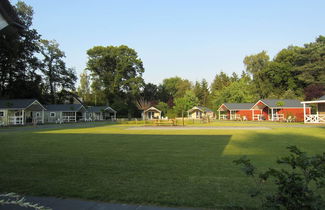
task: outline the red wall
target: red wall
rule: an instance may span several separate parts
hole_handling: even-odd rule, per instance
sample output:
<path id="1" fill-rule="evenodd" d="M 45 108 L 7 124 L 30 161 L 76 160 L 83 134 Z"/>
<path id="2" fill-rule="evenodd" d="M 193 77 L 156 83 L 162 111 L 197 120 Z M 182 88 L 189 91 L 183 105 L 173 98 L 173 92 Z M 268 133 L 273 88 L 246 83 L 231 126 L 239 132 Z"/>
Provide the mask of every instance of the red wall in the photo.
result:
<path id="1" fill-rule="evenodd" d="M 286 118 L 289 116 L 287 115 L 292 115 L 296 116 L 296 121 L 301 122 L 305 121 L 304 120 L 304 112 L 303 108 L 285 108 L 287 109 L 282 109 L 277 113 L 282 114 L 284 114 L 284 117 Z M 310 108 L 306 108 L 306 114 L 310 114 L 311 113 L 311 109 Z"/>
<path id="2" fill-rule="evenodd" d="M 296 121 L 301 122 L 305 121 L 304 120 L 304 113 L 303 108 L 283 108 L 285 109 L 281 109 L 276 113 L 280 114 L 284 114 L 284 118 L 286 119 L 290 115 L 296 116 Z M 242 117 L 245 116 L 247 117 L 247 120 L 251 121 L 252 119 L 252 115 L 253 111 L 251 110 L 239 110 L 235 112 L 239 115 Z M 262 112 L 265 120 L 269 120 L 269 108 L 267 107 L 265 107 Z M 310 114 L 311 113 L 311 109 L 310 108 L 306 108 L 306 114 Z M 260 110 L 254 110 L 254 114 L 260 114 L 261 112 Z M 230 119 L 230 113 L 231 112 L 227 111 L 228 119 Z M 232 113 L 234 113 L 233 111 Z M 274 112 L 275 114 L 275 111 Z"/>
<path id="3" fill-rule="evenodd" d="M 238 116 L 239 114 L 241 118 L 244 116 L 246 116 L 247 120 L 250 121 L 252 120 L 252 111 L 250 110 L 237 110 L 236 113 Z M 230 112 L 228 109 L 227 114 L 227 118 L 230 119 Z M 232 111 L 232 114 L 235 114 L 235 111 Z"/>
<path id="4" fill-rule="evenodd" d="M 239 114 L 241 118 L 244 116 L 246 116 L 247 120 L 251 121 L 252 119 L 252 110 L 239 110 L 235 112 L 237 113 L 235 114 Z"/>
<path id="5" fill-rule="evenodd" d="M 296 116 L 296 121 L 299 122 L 303 122 L 304 120 L 304 112 L 303 108 L 285 108 L 280 110 L 276 112 L 279 114 L 284 114 L 284 118 L 286 119 L 290 115 Z M 270 120 L 269 115 L 269 108 L 267 107 L 265 107 L 262 113 L 265 119 L 266 120 Z M 306 114 L 310 114 L 311 113 L 311 109 L 310 108 L 306 108 Z M 255 114 L 259 114 L 260 112 L 259 110 L 255 110 L 254 113 Z M 274 113 L 275 115 L 275 110 Z"/>

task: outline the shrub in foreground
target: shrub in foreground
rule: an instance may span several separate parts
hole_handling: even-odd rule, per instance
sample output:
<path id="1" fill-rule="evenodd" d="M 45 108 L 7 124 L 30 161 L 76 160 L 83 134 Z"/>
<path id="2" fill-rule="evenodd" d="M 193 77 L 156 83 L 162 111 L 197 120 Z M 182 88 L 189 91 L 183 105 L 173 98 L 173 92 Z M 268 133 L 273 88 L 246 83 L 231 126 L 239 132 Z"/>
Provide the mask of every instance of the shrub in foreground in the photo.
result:
<path id="1" fill-rule="evenodd" d="M 290 146 L 286 148 L 290 151 L 289 156 L 283 157 L 277 160 L 277 163 L 283 166 L 281 169 L 276 169 L 270 168 L 264 172 L 258 173 L 256 168 L 246 156 L 234 161 L 235 164 L 243 166 L 243 170 L 246 175 L 253 178 L 256 184 L 256 188 L 249 194 L 253 197 L 261 199 L 261 207 L 273 209 L 287 209 L 291 210 L 302 209 L 325 209 L 324 193 L 325 189 L 325 153 L 313 156 L 309 156 L 304 152 L 300 151 L 296 146 Z M 266 191 L 263 187 L 267 181 L 271 181 L 275 186 L 276 191 L 270 192 L 270 190 Z"/>

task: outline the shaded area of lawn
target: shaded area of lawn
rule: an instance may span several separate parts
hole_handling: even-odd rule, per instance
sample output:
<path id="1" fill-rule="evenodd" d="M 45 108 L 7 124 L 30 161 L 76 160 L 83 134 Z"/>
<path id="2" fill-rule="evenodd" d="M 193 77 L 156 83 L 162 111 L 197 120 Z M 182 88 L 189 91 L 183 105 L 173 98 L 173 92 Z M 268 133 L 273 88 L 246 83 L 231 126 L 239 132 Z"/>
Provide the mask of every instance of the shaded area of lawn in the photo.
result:
<path id="1" fill-rule="evenodd" d="M 82 134 L 14 132 L 0 133 L 0 191 L 14 192 L 32 195 L 38 195 L 72 197 L 105 201 L 144 204 L 154 204 L 170 206 L 211 207 L 221 207 L 228 208 L 241 206 L 252 207 L 256 203 L 247 196 L 247 192 L 252 185 L 251 180 L 245 178 L 239 169 L 231 162 L 246 153 L 259 168 L 275 167 L 274 160 L 279 156 L 286 154 L 285 146 L 290 145 L 297 145 L 306 151 L 319 152 L 325 149 L 324 134 L 314 135 L 308 135 L 306 133 L 320 131 L 319 129 L 310 130 L 292 129 L 291 134 L 277 131 L 259 132 L 240 131 L 231 135 L 231 131 L 224 132 L 214 131 L 215 135 L 163 135 L 156 133 L 156 135 L 132 134 Z"/>
<path id="2" fill-rule="evenodd" d="M 207 196 L 214 191 L 214 187 L 209 187 L 209 183 L 215 180 L 215 173 L 217 173 L 216 162 L 220 157 L 223 150 L 230 140 L 230 136 L 175 136 L 153 135 L 101 135 L 37 134 L 23 134 L 1 139 L 0 157 L 1 161 L 0 188 L 4 191 L 10 191 L 29 194 L 75 197 L 100 200 L 136 203 L 154 203 L 163 205 L 210 206 L 215 202 Z M 223 168 L 219 165 L 219 171 Z"/>

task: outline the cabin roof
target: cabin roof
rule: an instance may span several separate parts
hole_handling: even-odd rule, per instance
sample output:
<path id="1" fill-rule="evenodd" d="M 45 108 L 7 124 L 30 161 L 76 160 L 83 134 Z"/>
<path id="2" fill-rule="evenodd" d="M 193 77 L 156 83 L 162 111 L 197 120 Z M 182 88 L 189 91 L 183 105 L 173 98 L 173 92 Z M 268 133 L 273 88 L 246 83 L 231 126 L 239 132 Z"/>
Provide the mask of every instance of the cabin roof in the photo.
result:
<path id="1" fill-rule="evenodd" d="M 87 109 L 88 112 L 100 112 L 107 111 L 115 113 L 117 112 L 109 106 L 88 106 Z"/>
<path id="2" fill-rule="evenodd" d="M 81 104 L 49 104 L 51 105 L 46 105 L 46 109 L 49 111 L 54 111 L 71 112 L 76 112 L 85 107 Z"/>
<path id="3" fill-rule="evenodd" d="M 325 95 L 324 95 L 318 99 L 316 100 L 325 100 Z"/>
<path id="4" fill-rule="evenodd" d="M 278 108 L 276 107 L 285 108 L 302 108 L 303 106 L 299 100 L 293 99 L 263 99 L 259 101 L 260 103 L 260 101 L 266 105 L 271 108 Z M 279 106 L 278 103 L 280 103 L 283 102 L 283 105 Z"/>
<path id="5" fill-rule="evenodd" d="M 225 103 L 220 106 L 224 105 L 227 109 L 232 110 L 249 110 L 253 107 L 254 103 Z"/>
<path id="6" fill-rule="evenodd" d="M 0 0 L 0 14 L 5 20 L 9 25 L 12 25 L 18 28 L 24 28 L 24 27 L 16 12 L 13 7 L 8 0 Z"/>
<path id="7" fill-rule="evenodd" d="M 144 113 L 150 111 L 155 111 L 161 113 L 161 111 L 155 107 L 151 106 L 151 107 L 145 110 L 144 109 Z"/>
<path id="8" fill-rule="evenodd" d="M 27 108 L 33 103 L 36 101 L 44 108 L 36 99 L 0 99 L 0 109 L 23 109 Z"/>
<path id="9" fill-rule="evenodd" d="M 187 111 L 189 112 L 193 111 L 197 109 L 201 111 L 202 112 L 214 112 L 214 111 L 206 107 L 202 106 L 195 106 L 189 110 Z"/>

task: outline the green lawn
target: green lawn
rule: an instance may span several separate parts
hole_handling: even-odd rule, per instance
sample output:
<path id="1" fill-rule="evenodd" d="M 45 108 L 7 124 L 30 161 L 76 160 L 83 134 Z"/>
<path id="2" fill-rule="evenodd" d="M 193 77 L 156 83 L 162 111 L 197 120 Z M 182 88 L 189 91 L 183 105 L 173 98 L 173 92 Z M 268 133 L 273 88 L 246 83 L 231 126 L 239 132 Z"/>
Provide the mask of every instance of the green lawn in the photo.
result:
<path id="1" fill-rule="evenodd" d="M 202 207 L 220 208 L 253 207 L 257 204 L 246 194 L 253 185 L 231 161 L 247 154 L 259 168 L 274 167 L 276 158 L 286 154 L 286 145 L 298 145 L 302 150 L 312 153 L 325 152 L 325 128 L 281 128 L 281 124 L 270 130 L 125 130 L 126 126 L 122 125 L 101 125 L 97 127 L 44 130 L 0 130 L 0 192 L 13 192 L 29 195 L 69 197 L 123 203 L 149 204 L 167 206 Z M 238 123 L 228 124 L 232 126 L 237 125 L 247 125 Z"/>

